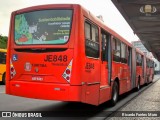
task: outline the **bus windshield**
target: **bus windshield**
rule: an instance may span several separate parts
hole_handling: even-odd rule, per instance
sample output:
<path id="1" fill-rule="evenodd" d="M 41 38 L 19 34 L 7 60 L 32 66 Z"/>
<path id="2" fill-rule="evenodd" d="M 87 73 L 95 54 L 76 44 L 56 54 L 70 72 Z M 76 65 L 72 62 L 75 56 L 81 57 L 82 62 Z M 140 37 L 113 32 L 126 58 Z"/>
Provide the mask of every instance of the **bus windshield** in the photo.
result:
<path id="1" fill-rule="evenodd" d="M 6 53 L 4 52 L 0 52 L 0 64 L 6 64 Z"/>
<path id="2" fill-rule="evenodd" d="M 26 45 L 53 44 L 64 44 L 68 42 L 70 36 L 70 32 L 72 20 L 72 10 L 61 10 L 57 9 L 55 10 L 42 10 L 29 12 L 18 14 L 15 17 L 14 37 L 14 40 L 17 45 Z"/>

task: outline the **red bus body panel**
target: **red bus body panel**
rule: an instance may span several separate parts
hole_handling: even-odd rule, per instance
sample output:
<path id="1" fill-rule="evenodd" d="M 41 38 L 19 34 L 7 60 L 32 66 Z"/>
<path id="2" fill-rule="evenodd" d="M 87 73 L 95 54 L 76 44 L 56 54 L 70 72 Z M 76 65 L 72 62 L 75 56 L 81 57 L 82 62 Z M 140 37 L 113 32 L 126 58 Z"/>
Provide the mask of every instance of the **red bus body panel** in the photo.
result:
<path id="1" fill-rule="evenodd" d="M 141 85 L 146 84 L 146 79 L 145 75 L 152 74 L 153 76 L 153 68 L 146 68 L 146 57 L 139 50 L 135 50 L 133 46 L 123 38 L 115 32 L 103 24 L 99 19 L 95 17 L 88 11 L 79 5 L 65 5 L 46 5 L 31 7 L 13 12 L 11 16 L 10 29 L 8 41 L 7 63 L 6 82 L 6 93 L 12 95 L 38 99 L 53 100 L 70 101 L 74 101 L 86 103 L 94 105 L 98 105 L 107 101 L 111 99 L 112 93 L 112 87 L 114 82 L 117 81 L 119 88 L 119 95 L 129 91 L 137 86 L 138 77 L 140 76 L 141 80 Z M 61 45 L 30 45 L 22 46 L 14 44 L 14 18 L 16 14 L 33 11 L 40 10 L 44 10 L 47 9 L 69 9 L 73 10 L 72 25 L 71 30 L 70 37 L 69 41 L 65 44 Z M 113 37 L 117 38 L 122 42 L 126 44 L 126 49 L 130 48 L 132 53 L 131 61 L 130 65 L 119 62 L 113 61 L 113 54 L 111 49 L 111 63 L 110 68 L 106 67 L 109 63 L 101 60 L 102 57 L 101 52 L 102 54 L 101 29 L 102 29 L 111 34 L 111 47 L 112 45 Z M 98 27 L 99 33 L 99 49 L 100 57 L 95 59 L 96 58 L 87 57 L 85 53 L 85 31 L 84 24 L 86 20 L 87 20 L 94 24 Z M 144 59 L 144 67 L 142 70 L 142 66 L 136 66 L 136 52 L 140 53 Z M 54 56 L 67 56 L 67 61 L 63 62 L 54 62 Z M 70 81 L 67 81 L 64 76 L 65 71 L 68 67 L 71 68 Z M 31 48 L 40 50 L 45 48 L 50 51 L 34 52 L 26 51 Z M 11 70 L 11 66 L 14 67 L 16 74 L 12 78 Z M 29 62 L 31 65 L 31 71 L 26 71 L 26 67 Z M 14 55 L 18 55 L 18 60 L 14 61 L 12 60 Z M 149 76 L 150 82 L 153 77 Z M 127 56 L 130 53 L 126 52 Z M 110 74 L 111 78 L 108 77 Z"/>

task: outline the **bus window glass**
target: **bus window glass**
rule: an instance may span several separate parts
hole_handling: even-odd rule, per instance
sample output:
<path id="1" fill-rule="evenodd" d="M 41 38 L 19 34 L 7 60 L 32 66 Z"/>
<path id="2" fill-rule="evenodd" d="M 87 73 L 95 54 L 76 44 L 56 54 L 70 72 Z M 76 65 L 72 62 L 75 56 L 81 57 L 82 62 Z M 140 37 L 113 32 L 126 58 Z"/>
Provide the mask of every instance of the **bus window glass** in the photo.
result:
<path id="1" fill-rule="evenodd" d="M 136 56 L 137 56 L 137 66 L 142 66 L 142 57 L 138 52 Z"/>
<path id="2" fill-rule="evenodd" d="M 153 68 L 153 61 L 151 61 L 151 68 Z"/>
<path id="3" fill-rule="evenodd" d="M 150 63 L 149 59 L 147 59 L 147 67 L 149 68 L 150 67 L 149 63 Z"/>
<path id="4" fill-rule="evenodd" d="M 91 40 L 91 29 L 89 28 L 91 28 L 90 24 L 86 23 L 85 24 L 85 38 Z"/>
<path id="5" fill-rule="evenodd" d="M 155 64 L 153 60 L 152 62 L 152 67 L 153 69 Z"/>
<path id="6" fill-rule="evenodd" d="M 121 42 L 119 40 L 115 39 L 113 39 L 113 60 L 117 62 L 120 62 L 121 58 L 120 59 L 121 47 Z"/>
<path id="7" fill-rule="evenodd" d="M 123 63 L 127 63 L 126 54 L 126 45 L 123 43 L 121 43 L 121 62 Z"/>
<path id="8" fill-rule="evenodd" d="M 142 65 L 142 55 L 139 54 L 139 61 L 141 67 Z"/>
<path id="9" fill-rule="evenodd" d="M 72 20 L 72 10 L 40 10 L 38 11 L 28 12 L 20 14 L 17 14 L 15 17 L 14 36 L 14 40 L 17 45 L 27 45 L 46 44 L 64 44 L 68 41 L 70 36 L 70 32 Z"/>
<path id="10" fill-rule="evenodd" d="M 2 52 L 0 52 L 0 64 L 6 64 L 6 53 Z"/>
<path id="11" fill-rule="evenodd" d="M 98 42 L 98 30 L 94 25 L 92 28 L 92 39 L 94 42 Z"/>
<path id="12" fill-rule="evenodd" d="M 154 63 L 151 59 L 149 64 L 150 68 L 154 68 Z"/>
<path id="13" fill-rule="evenodd" d="M 112 46 L 113 50 L 116 50 L 116 39 L 113 39 L 113 45 Z"/>
<path id="14" fill-rule="evenodd" d="M 120 57 L 120 53 L 121 45 L 119 40 L 117 40 L 117 47 L 116 45 L 117 49 L 117 53 L 116 51 L 117 54 L 115 54 L 119 57 Z"/>
<path id="15" fill-rule="evenodd" d="M 110 38 L 110 35 L 106 33 L 101 32 L 103 33 L 101 34 L 102 38 L 102 60 L 104 61 L 108 61 L 108 46 L 109 48 L 108 42 Z"/>
<path id="16" fill-rule="evenodd" d="M 91 24 L 87 22 L 85 24 L 85 36 L 86 40 L 85 43 L 86 41 L 85 46 L 85 50 L 86 56 L 96 58 L 100 57 L 99 56 L 99 47 L 98 32 L 98 28 L 94 25 Z M 92 30 L 92 32 L 88 32 L 91 30 Z M 91 36 L 90 40 L 89 37 L 89 36 Z"/>

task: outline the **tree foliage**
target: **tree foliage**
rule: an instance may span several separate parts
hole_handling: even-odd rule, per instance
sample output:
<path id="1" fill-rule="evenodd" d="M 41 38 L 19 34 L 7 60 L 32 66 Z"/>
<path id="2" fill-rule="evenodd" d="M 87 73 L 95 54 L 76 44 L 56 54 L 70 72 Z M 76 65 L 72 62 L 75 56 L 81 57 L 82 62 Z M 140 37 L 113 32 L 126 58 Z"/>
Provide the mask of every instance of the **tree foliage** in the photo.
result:
<path id="1" fill-rule="evenodd" d="M 8 38 L 9 37 L 0 35 L 0 48 L 6 49 L 7 48 L 7 44 Z"/>

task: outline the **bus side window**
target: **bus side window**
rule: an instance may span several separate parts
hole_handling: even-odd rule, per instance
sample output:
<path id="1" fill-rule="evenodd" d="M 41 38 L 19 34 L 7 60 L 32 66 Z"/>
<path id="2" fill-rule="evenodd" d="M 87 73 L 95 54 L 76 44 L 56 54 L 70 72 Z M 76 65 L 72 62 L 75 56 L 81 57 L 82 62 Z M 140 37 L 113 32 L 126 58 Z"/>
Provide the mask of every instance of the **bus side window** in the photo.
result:
<path id="1" fill-rule="evenodd" d="M 136 60 L 137 66 L 142 66 L 142 56 L 138 53 L 136 53 Z"/>
<path id="2" fill-rule="evenodd" d="M 150 62 L 150 68 L 154 68 L 154 63 L 151 59 Z"/>
<path id="3" fill-rule="evenodd" d="M 149 60 L 147 58 L 147 68 L 149 68 Z"/>
<path id="4" fill-rule="evenodd" d="M 128 60 L 128 65 L 131 66 L 132 56 L 132 50 L 128 45 L 127 52 L 128 57 L 127 55 L 128 59 L 127 62 Z"/>
<path id="5" fill-rule="evenodd" d="M 121 62 L 123 63 L 127 63 L 127 55 L 126 48 L 127 48 L 125 44 L 123 43 L 121 43 Z"/>
<path id="6" fill-rule="evenodd" d="M 92 40 L 95 42 L 99 43 L 98 34 L 98 28 L 96 26 L 92 26 Z"/>
<path id="7" fill-rule="evenodd" d="M 115 39 L 113 39 L 113 47 L 112 45 L 113 51 L 113 61 L 120 62 L 121 60 L 121 42 L 119 40 Z"/>
<path id="8" fill-rule="evenodd" d="M 139 57 L 137 52 L 136 55 L 136 65 L 139 66 Z"/>
<path id="9" fill-rule="evenodd" d="M 142 55 L 139 54 L 140 63 L 139 63 L 141 67 L 142 65 Z"/>
<path id="10" fill-rule="evenodd" d="M 3 57 L 1 51 L 0 53 L 0 64 L 2 64 L 2 59 Z"/>
<path id="11" fill-rule="evenodd" d="M 87 23 L 85 23 L 85 39 L 91 40 L 91 25 Z"/>
<path id="12" fill-rule="evenodd" d="M 150 68 L 150 60 L 148 60 L 148 68 Z"/>
<path id="13" fill-rule="evenodd" d="M 108 44 L 110 37 L 110 35 L 105 32 L 102 31 L 101 35 L 102 39 L 102 61 L 108 61 L 108 52 L 109 44 Z"/>
<path id="14" fill-rule="evenodd" d="M 150 67 L 153 68 L 153 61 L 150 62 Z"/>
<path id="15" fill-rule="evenodd" d="M 98 34 L 98 27 L 94 25 L 89 23 L 90 22 L 85 22 L 85 50 L 86 56 L 95 58 L 99 58 L 99 41 L 98 37 L 99 39 Z"/>
<path id="16" fill-rule="evenodd" d="M 151 65 L 150 66 L 151 61 L 149 59 L 148 63 L 149 69 Z"/>
<path id="17" fill-rule="evenodd" d="M 0 64 L 6 64 L 6 53 L 0 52 Z"/>

